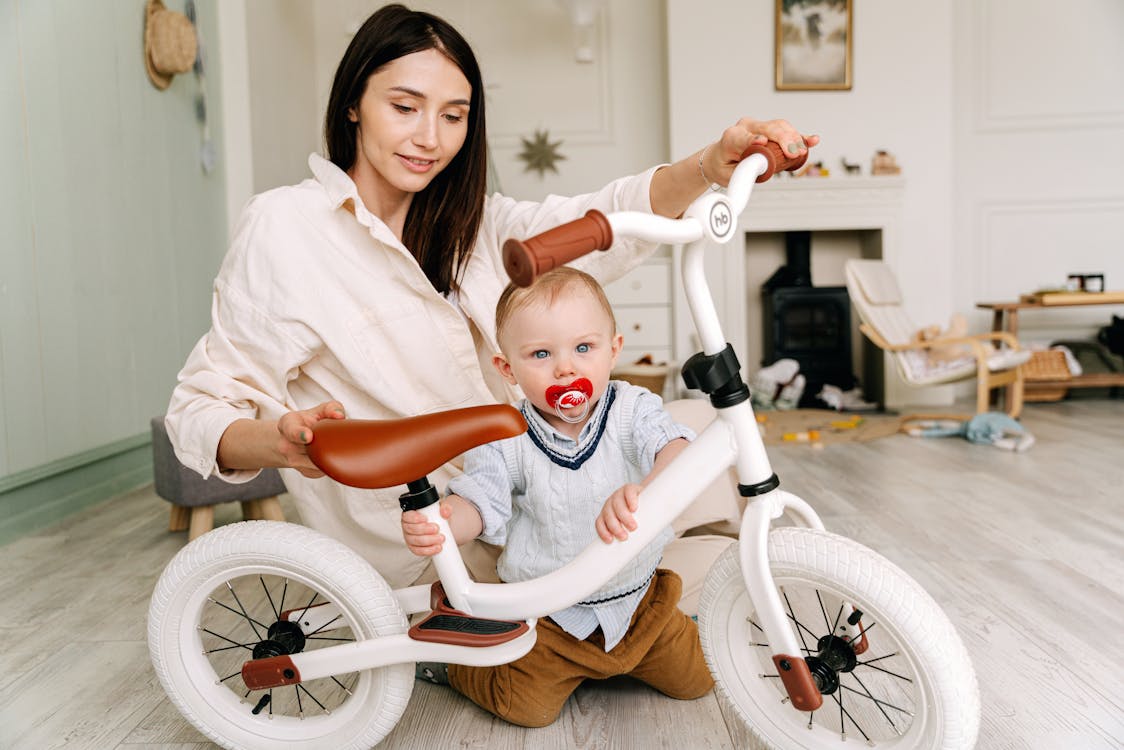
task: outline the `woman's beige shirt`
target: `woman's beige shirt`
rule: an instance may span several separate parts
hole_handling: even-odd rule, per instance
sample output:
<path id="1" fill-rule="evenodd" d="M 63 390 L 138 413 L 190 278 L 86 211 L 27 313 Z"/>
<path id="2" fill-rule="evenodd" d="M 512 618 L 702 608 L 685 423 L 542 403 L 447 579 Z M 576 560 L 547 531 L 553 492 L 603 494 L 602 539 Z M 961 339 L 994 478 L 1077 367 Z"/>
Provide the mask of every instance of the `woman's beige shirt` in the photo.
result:
<path id="1" fill-rule="evenodd" d="M 310 408 L 330 399 L 340 400 L 351 418 L 398 418 L 465 406 L 517 400 L 522 395 L 499 378 L 489 362 L 496 350 L 493 309 L 508 279 L 502 265 L 501 246 L 508 237 L 525 238 L 582 215 L 588 210 L 650 212 L 649 186 L 655 169 L 615 181 L 596 193 L 568 198 L 552 196 L 539 203 L 517 201 L 497 194 L 488 198 L 476 247 L 466 267 L 456 305 L 434 290 L 408 250 L 381 221 L 366 210 L 349 175 L 315 153 L 308 159 L 314 178 L 256 196 L 245 208 L 213 288 L 212 326 L 190 353 L 171 398 L 166 423 L 179 460 L 205 477 L 219 475 L 231 482 L 248 481 L 256 472 L 219 472 L 216 460 L 219 439 L 230 424 L 240 418 L 278 419 L 288 411 Z M 374 491 L 348 488 L 328 478 L 310 479 L 293 470 L 282 470 L 287 488 L 296 501 L 302 522 L 348 544 L 372 563 L 393 587 L 413 583 L 428 561 L 409 553 L 402 539 L 397 498 L 403 487 Z M 654 244 L 628 241 L 577 263 L 604 283 L 613 281 L 656 249 Z M 447 464 L 429 477 L 441 489 L 458 469 Z"/>

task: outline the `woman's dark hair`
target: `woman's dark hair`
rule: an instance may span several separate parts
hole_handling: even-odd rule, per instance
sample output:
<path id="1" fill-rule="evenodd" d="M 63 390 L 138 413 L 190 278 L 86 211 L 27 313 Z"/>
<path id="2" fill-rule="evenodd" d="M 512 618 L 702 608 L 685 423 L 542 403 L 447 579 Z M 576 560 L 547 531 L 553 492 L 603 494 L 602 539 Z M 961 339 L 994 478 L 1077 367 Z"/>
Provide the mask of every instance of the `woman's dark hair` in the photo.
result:
<path id="1" fill-rule="evenodd" d="M 347 117 L 352 107 L 357 111 L 369 77 L 387 63 L 413 53 L 435 48 L 460 69 L 472 87 L 465 143 L 450 163 L 424 190 L 414 195 L 404 226 L 402 240 L 435 288 L 442 293 L 456 289 L 464 266 L 472 251 L 482 217 L 486 186 L 486 139 L 482 77 L 475 57 L 466 40 L 451 25 L 439 17 L 395 4 L 383 7 L 368 18 L 351 41 L 337 69 L 328 102 L 324 130 L 328 158 L 346 172 L 356 163 L 357 124 Z"/>

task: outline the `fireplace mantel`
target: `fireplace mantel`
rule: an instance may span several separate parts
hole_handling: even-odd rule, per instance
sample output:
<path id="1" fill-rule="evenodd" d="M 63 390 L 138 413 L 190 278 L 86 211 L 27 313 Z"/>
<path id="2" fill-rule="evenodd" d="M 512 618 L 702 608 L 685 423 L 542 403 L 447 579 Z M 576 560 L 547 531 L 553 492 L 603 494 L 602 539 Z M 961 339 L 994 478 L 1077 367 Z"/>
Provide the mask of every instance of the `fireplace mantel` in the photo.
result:
<path id="1" fill-rule="evenodd" d="M 778 178 L 755 187 L 747 210 L 741 215 L 740 226 L 743 232 L 881 228 L 898 222 L 904 190 L 904 178 L 897 176 L 877 176 L 873 177 Z"/>
<path id="2" fill-rule="evenodd" d="M 884 259 L 893 265 L 898 257 L 905 181 L 902 176 L 840 176 L 820 178 L 781 177 L 755 186 L 748 207 L 739 220 L 739 232 L 727 245 L 707 254 L 706 266 L 715 302 L 726 336 L 742 359 L 743 376 L 749 377 L 757 368 L 756 363 L 747 362 L 742 355 L 747 349 L 748 336 L 761 334 L 747 331 L 748 308 L 747 277 L 748 235 L 757 232 L 860 230 L 869 235 L 871 241 L 861 249 L 864 256 Z M 692 340 L 693 327 L 683 298 L 679 295 L 675 304 L 675 358 L 680 362 L 696 350 L 698 344 Z M 901 391 L 894 384 L 897 378 L 888 371 L 885 378 L 887 403 L 900 401 Z"/>

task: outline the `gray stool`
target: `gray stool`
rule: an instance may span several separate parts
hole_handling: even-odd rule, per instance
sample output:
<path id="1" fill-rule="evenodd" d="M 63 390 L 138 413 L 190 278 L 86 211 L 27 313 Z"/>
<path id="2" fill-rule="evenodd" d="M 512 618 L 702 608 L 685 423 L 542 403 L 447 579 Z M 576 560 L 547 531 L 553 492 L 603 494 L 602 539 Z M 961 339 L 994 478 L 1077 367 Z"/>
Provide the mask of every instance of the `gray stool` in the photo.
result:
<path id="1" fill-rule="evenodd" d="M 169 531 L 188 531 L 189 541 L 214 528 L 214 506 L 218 503 L 240 501 L 245 520 L 260 519 L 281 521 L 285 520 L 278 498 L 286 489 L 278 471 L 273 468 L 265 469 L 251 481 L 237 484 L 226 482 L 215 476 L 205 480 L 196 472 L 184 466 L 176 457 L 165 427 L 163 417 L 155 417 L 151 422 L 155 490 L 158 495 L 171 503 Z"/>

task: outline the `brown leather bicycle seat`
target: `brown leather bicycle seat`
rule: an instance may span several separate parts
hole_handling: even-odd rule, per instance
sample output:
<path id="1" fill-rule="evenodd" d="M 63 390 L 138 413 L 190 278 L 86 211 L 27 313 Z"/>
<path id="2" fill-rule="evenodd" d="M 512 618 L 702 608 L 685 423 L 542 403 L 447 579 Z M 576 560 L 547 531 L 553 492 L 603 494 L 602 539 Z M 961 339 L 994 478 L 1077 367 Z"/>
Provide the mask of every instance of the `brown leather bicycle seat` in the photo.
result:
<path id="1" fill-rule="evenodd" d="M 469 449 L 488 442 L 516 436 L 526 431 L 527 425 L 520 412 L 510 405 L 485 405 L 393 420 L 322 420 L 313 427 L 313 440 L 308 446 L 308 454 L 316 466 L 338 482 L 355 487 L 369 489 L 391 487 L 421 479 L 435 469 Z"/>

